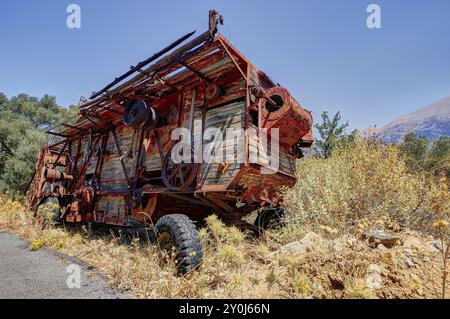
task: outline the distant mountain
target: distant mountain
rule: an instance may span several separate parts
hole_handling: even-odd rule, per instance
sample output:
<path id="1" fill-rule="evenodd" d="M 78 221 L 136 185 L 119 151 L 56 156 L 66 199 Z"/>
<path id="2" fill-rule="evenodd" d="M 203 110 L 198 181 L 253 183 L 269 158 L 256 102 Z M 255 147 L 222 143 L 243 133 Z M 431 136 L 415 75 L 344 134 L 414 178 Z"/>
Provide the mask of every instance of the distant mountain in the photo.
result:
<path id="1" fill-rule="evenodd" d="M 450 96 L 424 108 L 417 111 L 398 118 L 381 128 L 376 130 L 376 137 L 381 140 L 387 143 L 400 143 L 404 141 L 404 136 L 408 133 L 413 132 L 419 135 L 427 137 L 431 140 L 435 140 L 441 136 L 450 136 Z"/>

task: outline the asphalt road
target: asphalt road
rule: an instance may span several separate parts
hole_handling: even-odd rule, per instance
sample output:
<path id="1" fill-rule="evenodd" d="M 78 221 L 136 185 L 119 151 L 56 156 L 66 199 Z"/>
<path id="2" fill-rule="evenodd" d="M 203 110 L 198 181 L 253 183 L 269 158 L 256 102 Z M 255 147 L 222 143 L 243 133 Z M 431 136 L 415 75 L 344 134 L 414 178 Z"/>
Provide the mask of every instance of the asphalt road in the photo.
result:
<path id="1" fill-rule="evenodd" d="M 46 248 L 35 251 L 29 251 L 29 243 L 10 233 L 0 232 L 0 299 L 7 299 L 13 298 L 30 299 L 42 298 L 49 299 L 109 299 L 128 298 L 130 297 L 117 291 L 108 286 L 104 276 L 88 265 L 74 258 L 63 255 L 53 250 Z"/>

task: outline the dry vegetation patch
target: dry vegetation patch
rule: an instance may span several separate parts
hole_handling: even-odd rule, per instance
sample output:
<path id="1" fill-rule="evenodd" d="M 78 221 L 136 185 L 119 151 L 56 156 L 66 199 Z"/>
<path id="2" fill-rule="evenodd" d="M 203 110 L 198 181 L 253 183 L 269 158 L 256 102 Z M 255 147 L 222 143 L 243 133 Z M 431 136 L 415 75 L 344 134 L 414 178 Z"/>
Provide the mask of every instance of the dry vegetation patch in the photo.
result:
<path id="1" fill-rule="evenodd" d="M 13 232 L 31 241 L 30 249 L 35 250 L 45 245 L 81 259 L 100 269 L 109 277 L 111 284 L 138 297 L 155 298 L 407 298 L 437 298 L 442 296 L 443 266 L 448 256 L 448 227 L 450 200 L 447 180 L 443 177 L 438 178 L 409 170 L 395 147 L 362 142 L 353 147 L 339 150 L 329 159 L 309 158 L 298 163 L 299 183 L 285 194 L 289 211 L 284 228 L 266 233 L 264 237 L 257 240 L 249 240 L 236 228 L 225 227 L 215 216 L 208 217 L 205 228 L 199 229 L 206 256 L 200 269 L 181 277 L 175 275 L 175 265 L 152 244 L 142 242 L 137 239 L 127 240 L 116 234 L 98 234 L 87 227 L 55 227 L 45 218 L 36 218 L 19 203 L 0 195 L 0 230 Z M 370 241 L 374 233 L 383 240 Z M 382 238 L 396 238 L 389 244 Z"/>

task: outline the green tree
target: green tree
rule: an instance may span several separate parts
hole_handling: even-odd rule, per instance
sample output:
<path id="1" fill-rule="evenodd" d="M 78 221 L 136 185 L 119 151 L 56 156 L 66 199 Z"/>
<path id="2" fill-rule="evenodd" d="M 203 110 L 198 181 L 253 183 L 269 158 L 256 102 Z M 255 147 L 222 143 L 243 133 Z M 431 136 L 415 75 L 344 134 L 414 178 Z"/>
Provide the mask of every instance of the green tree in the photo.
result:
<path id="1" fill-rule="evenodd" d="M 45 144 L 46 140 L 45 130 L 50 126 L 74 116 L 78 111 L 77 106 L 72 106 L 67 109 L 57 105 L 55 97 L 46 95 L 40 99 L 24 94 L 20 94 L 9 99 L 1 92 L 0 94 L 0 192 L 4 192 L 8 191 L 14 194 L 18 192 L 23 192 L 28 184 L 33 174 L 36 158 L 39 151 Z"/>
<path id="2" fill-rule="evenodd" d="M 409 133 L 405 135 L 403 144 L 400 145 L 400 149 L 405 156 L 405 160 L 408 165 L 412 168 L 416 168 L 418 167 L 422 168 L 426 168 L 427 164 L 428 152 L 430 147 L 430 143 L 426 137 L 416 135 L 415 133 Z"/>
<path id="3" fill-rule="evenodd" d="M 322 119 L 322 124 L 316 124 L 315 127 L 318 131 L 320 136 L 320 139 L 316 141 L 316 145 L 317 151 L 319 155 L 325 158 L 329 158 L 334 148 L 340 145 L 347 143 L 351 143 L 352 139 L 347 137 L 344 130 L 349 126 L 348 122 L 341 124 L 341 116 L 339 111 L 330 119 L 328 112 L 324 111 L 321 115 Z"/>
<path id="4" fill-rule="evenodd" d="M 448 176 L 450 176 L 450 137 L 446 136 L 447 137 L 441 137 L 434 141 L 431 146 L 429 151 L 428 160 L 428 164 L 430 169 L 437 172 L 444 172 Z"/>
<path id="5" fill-rule="evenodd" d="M 413 169 L 419 168 L 437 174 L 442 172 L 449 176 L 450 176 L 450 137 L 441 137 L 431 143 L 426 137 L 416 135 L 415 133 L 410 133 L 405 136 L 404 142 L 399 147 L 403 154 L 404 154 L 406 163 Z"/>
<path id="6" fill-rule="evenodd" d="M 8 99 L 4 93 L 0 92 L 0 111 L 2 107 L 2 105 L 4 105 L 8 100 Z"/>
<path id="7" fill-rule="evenodd" d="M 45 143 L 45 134 L 35 129 L 31 129 L 26 131 L 24 135 L 15 150 L 15 154 L 7 159 L 5 163 L 5 168 L 2 177 L 4 184 L 8 186 L 8 191 L 13 192 L 19 192 L 23 193 L 32 177 L 33 176 L 36 157 L 42 147 Z"/>
<path id="8" fill-rule="evenodd" d="M 11 98 L 8 102 L 4 103 L 3 109 L 11 112 L 18 117 L 29 121 L 37 128 L 44 128 L 51 124 L 61 120 L 67 111 L 56 103 L 56 98 L 51 96 L 45 95 L 40 99 L 24 94 L 19 94 L 19 95 Z"/>

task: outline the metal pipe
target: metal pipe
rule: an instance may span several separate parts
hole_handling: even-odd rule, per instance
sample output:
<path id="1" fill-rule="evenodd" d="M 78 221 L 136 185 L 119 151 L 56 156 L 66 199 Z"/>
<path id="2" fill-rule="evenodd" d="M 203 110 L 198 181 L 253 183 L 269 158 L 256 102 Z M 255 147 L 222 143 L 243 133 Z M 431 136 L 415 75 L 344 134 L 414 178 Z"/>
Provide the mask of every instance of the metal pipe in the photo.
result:
<path id="1" fill-rule="evenodd" d="M 74 178 L 73 175 L 66 174 L 55 169 L 47 168 L 44 173 L 45 178 L 47 182 L 60 181 L 73 181 Z"/>
<path id="2" fill-rule="evenodd" d="M 190 198 L 192 197 L 185 196 L 170 192 L 168 192 L 164 195 L 171 197 L 186 201 L 186 202 L 190 202 L 190 203 L 204 206 L 208 207 L 212 207 L 199 199 Z"/>
<path id="3" fill-rule="evenodd" d="M 209 78 L 204 75 L 204 74 L 190 66 L 186 63 L 183 61 L 181 61 L 180 64 L 185 67 L 192 72 L 197 76 L 205 81 L 209 84 L 212 82 Z"/>
<path id="4" fill-rule="evenodd" d="M 146 74 L 141 73 L 137 75 L 133 78 L 113 89 L 109 93 L 113 95 L 118 93 L 122 93 L 125 89 L 129 88 L 148 76 L 146 75 L 151 73 L 155 74 L 155 70 L 160 70 L 171 65 L 170 61 L 176 60 L 188 51 L 194 48 L 207 41 L 211 40 L 211 36 L 208 30 L 206 32 L 177 49 L 168 55 L 159 60 L 144 70 Z M 80 106 L 84 109 L 89 109 L 96 105 L 100 104 L 109 98 L 105 96 L 102 96 L 95 99 L 89 101 Z"/>
<path id="5" fill-rule="evenodd" d="M 136 66 L 132 67 L 129 71 L 118 77 L 113 81 L 101 90 L 93 94 L 90 98 L 91 100 L 99 96 L 107 91 L 111 88 L 137 71 L 142 69 L 142 68 L 155 60 L 171 50 L 190 37 L 197 31 L 193 31 L 185 35 L 174 42 L 165 48 L 158 52 L 153 55 L 147 59 L 138 63 Z"/>

